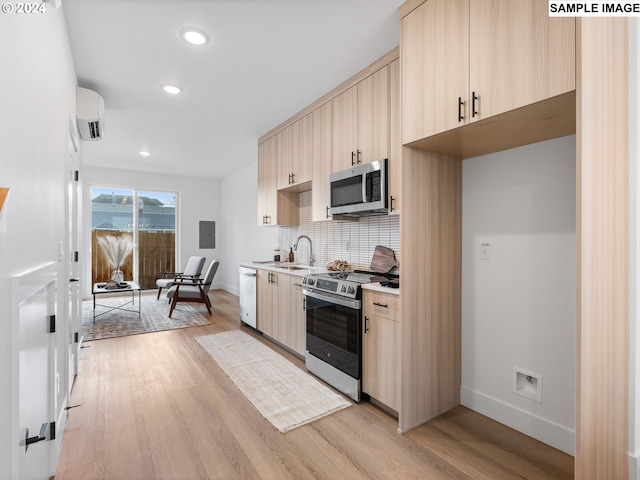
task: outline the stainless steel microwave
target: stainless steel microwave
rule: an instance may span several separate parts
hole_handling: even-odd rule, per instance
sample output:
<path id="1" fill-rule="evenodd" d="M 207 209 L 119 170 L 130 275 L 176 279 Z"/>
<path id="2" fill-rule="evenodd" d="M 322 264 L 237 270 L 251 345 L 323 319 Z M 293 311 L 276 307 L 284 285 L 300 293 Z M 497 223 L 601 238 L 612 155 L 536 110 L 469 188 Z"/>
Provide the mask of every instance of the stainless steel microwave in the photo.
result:
<path id="1" fill-rule="evenodd" d="M 356 166 L 343 171 L 330 174 L 330 207 L 329 214 L 334 215 L 360 216 L 369 215 L 383 215 L 388 213 L 387 206 L 387 159 Z"/>

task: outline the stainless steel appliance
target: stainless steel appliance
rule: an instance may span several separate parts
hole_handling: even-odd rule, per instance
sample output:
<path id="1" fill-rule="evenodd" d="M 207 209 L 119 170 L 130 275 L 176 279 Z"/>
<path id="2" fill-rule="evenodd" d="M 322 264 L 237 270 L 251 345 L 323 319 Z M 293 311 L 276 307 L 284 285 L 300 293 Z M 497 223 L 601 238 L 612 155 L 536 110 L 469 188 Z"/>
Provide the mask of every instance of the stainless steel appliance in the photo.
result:
<path id="1" fill-rule="evenodd" d="M 330 207 L 329 214 L 334 215 L 358 216 L 371 215 L 387 215 L 387 159 L 360 165 L 354 166 L 346 170 L 330 174 Z"/>
<path id="2" fill-rule="evenodd" d="M 305 364 L 308 371 L 320 378 L 359 403 L 361 394 L 362 346 L 362 302 L 361 285 L 387 279 L 376 274 L 372 275 L 364 272 L 331 272 L 304 276 L 303 282 L 306 305 L 306 324 L 307 328 Z"/>
<path id="3" fill-rule="evenodd" d="M 256 329 L 256 269 L 239 266 L 239 306 L 240 320 L 250 326 Z"/>

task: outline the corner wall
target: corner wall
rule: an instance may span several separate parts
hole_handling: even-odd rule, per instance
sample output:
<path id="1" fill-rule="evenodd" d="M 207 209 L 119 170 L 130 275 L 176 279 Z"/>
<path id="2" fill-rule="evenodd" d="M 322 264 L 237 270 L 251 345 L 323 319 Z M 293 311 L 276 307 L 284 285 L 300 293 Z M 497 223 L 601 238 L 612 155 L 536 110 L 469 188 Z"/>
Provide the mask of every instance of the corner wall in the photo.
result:
<path id="1" fill-rule="evenodd" d="M 0 305 L 0 478 L 19 478 L 19 462 L 25 461 L 24 449 L 18 449 L 23 426 L 17 425 L 22 408 L 25 412 L 27 406 L 19 402 L 20 345 L 18 341 L 18 319 L 12 317 L 12 277 L 50 262 L 57 262 L 59 292 L 57 296 L 58 318 L 66 318 L 65 299 L 67 280 L 65 265 L 59 251 L 66 251 L 65 240 L 66 227 L 65 202 L 69 163 L 69 121 L 75 119 L 76 78 L 62 9 L 56 9 L 48 5 L 46 13 L 26 15 L 0 13 L 0 186 L 10 188 L 10 194 L 0 220 L 0 290 L 2 294 Z M 58 409 L 66 404 L 66 384 L 67 342 L 63 332 L 57 338 L 57 357 L 41 368 L 51 372 L 56 368 L 61 377 L 60 392 L 57 397 Z M 57 462 L 60 438 L 51 444 L 52 464 Z M 64 321 L 57 323 L 64 332 Z"/>
<path id="2" fill-rule="evenodd" d="M 462 284 L 462 375 L 461 404 L 570 454 L 574 452 L 575 372 L 574 364 L 575 294 L 575 136 L 569 136 L 463 161 Z M 542 375 L 542 404 L 512 392 L 514 367 Z M 490 244 L 489 259 L 481 258 L 482 243 Z"/>

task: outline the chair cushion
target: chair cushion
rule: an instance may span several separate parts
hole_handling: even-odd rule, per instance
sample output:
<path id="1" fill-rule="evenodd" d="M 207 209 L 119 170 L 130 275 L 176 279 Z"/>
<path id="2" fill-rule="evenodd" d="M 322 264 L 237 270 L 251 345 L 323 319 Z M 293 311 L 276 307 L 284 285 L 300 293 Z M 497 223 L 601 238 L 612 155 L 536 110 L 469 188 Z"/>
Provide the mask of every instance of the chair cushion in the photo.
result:
<path id="1" fill-rule="evenodd" d="M 190 285 L 180 285 L 179 292 L 179 299 L 198 299 L 202 298 L 199 287 Z M 177 288 L 176 284 L 169 289 L 167 293 L 167 297 L 171 299 L 174 295 Z"/>
<path id="2" fill-rule="evenodd" d="M 160 279 L 156 280 L 156 286 L 159 288 L 168 288 L 172 286 L 174 282 L 174 281 L 173 277 L 169 279 Z"/>

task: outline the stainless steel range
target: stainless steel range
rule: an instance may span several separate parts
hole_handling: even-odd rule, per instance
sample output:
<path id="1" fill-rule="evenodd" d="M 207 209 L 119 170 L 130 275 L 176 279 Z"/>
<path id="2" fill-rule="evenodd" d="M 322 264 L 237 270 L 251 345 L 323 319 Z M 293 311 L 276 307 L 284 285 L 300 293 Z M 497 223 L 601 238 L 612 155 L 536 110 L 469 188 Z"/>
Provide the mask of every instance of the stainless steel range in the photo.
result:
<path id="1" fill-rule="evenodd" d="M 361 284 L 386 280 L 386 277 L 364 272 L 330 272 L 305 276 L 303 280 L 306 303 L 306 351 L 305 362 L 307 370 L 356 401 L 360 402 L 361 390 L 362 350 L 362 304 Z"/>

